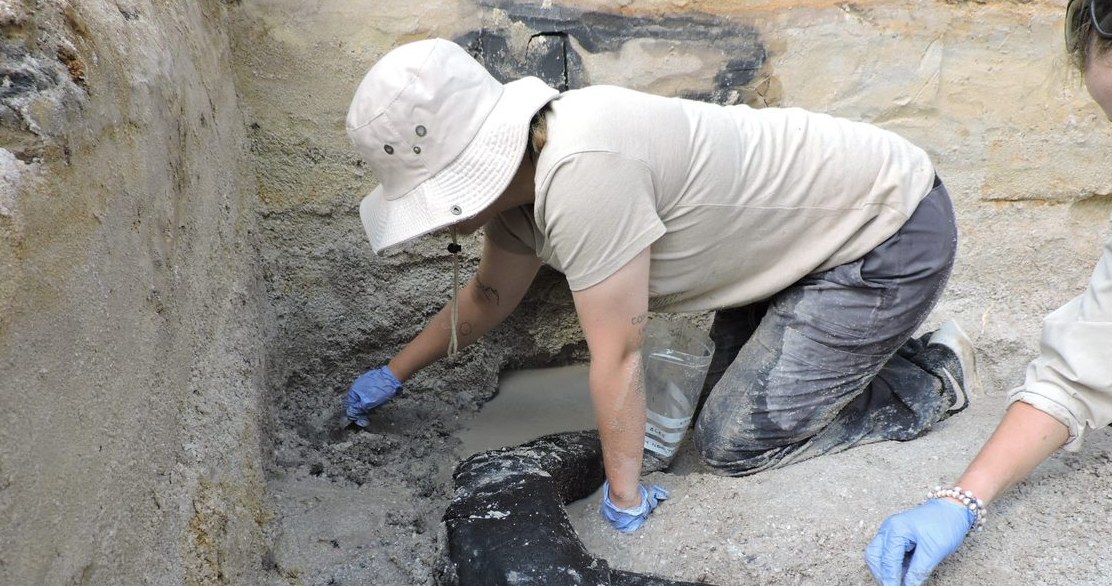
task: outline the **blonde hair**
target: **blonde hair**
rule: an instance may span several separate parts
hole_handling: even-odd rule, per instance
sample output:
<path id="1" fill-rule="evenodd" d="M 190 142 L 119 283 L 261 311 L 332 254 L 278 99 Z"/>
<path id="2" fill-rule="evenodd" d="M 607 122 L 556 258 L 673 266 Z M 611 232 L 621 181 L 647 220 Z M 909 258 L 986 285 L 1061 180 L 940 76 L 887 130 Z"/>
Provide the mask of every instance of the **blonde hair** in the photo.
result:
<path id="1" fill-rule="evenodd" d="M 1092 25 L 1092 6 L 1086 5 L 1074 13 L 1074 21 L 1064 23 L 1073 33 L 1073 42 L 1066 47 L 1071 61 L 1077 70 L 1084 74 L 1087 68 L 1090 57 L 1100 57 L 1112 50 L 1112 39 L 1101 36 Z M 1085 2 L 1085 0 L 1073 0 L 1080 2 Z"/>
<path id="2" fill-rule="evenodd" d="M 529 141 L 530 155 L 536 157 L 547 142 L 547 115 L 551 107 L 547 105 L 534 115 L 530 123 L 529 136 Z"/>

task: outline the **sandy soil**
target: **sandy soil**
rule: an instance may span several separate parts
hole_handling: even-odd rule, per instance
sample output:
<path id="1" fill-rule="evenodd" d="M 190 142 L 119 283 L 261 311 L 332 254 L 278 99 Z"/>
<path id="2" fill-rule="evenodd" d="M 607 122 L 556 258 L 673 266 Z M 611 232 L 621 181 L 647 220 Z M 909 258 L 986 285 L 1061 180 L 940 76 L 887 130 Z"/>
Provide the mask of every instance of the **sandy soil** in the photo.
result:
<path id="1" fill-rule="evenodd" d="M 1020 381 L 1025 364 L 1034 353 L 1033 343 L 1010 345 L 1001 341 L 1002 321 L 977 322 L 962 301 L 966 287 L 959 281 L 934 315 L 931 325 L 955 316 L 981 345 L 980 370 L 984 384 L 968 410 L 942 423 L 917 441 L 873 444 L 745 478 L 724 478 L 708 473 L 687 443 L 668 472 L 652 474 L 645 480 L 667 486 L 673 493 L 643 530 L 628 536 L 615 533 L 597 514 L 597 495 L 569 505 L 568 513 L 588 550 L 618 568 L 713 584 L 871 584 L 863 558 L 864 548 L 885 516 L 921 501 L 928 487 L 955 479 L 994 427 L 1004 407 L 1006 389 Z M 498 427 L 512 410 L 495 400 L 489 412 L 459 414 L 411 395 L 401 398 L 379 412 L 370 432 L 348 432 L 334 440 L 319 434 L 317 442 L 305 440 L 304 452 L 316 455 L 313 463 L 290 466 L 272 484 L 283 530 L 273 553 L 276 567 L 308 584 L 428 584 L 437 582 L 445 536 L 440 520 L 450 496 L 450 472 L 463 451 L 460 436 L 474 447 L 503 433 L 516 442 L 523 430 Z M 1112 518 L 1112 474 L 1109 467 L 1110 435 L 1098 430 L 1078 454 L 1059 453 L 992 507 L 986 530 L 975 535 L 935 573 L 935 584 L 1104 584 L 1112 564 L 1098 544 Z M 1037 317 L 1023 327 L 1006 326 L 1013 335 L 1036 340 Z M 328 408 L 319 405 L 319 423 L 325 431 Z M 538 385 L 554 381 L 537 378 Z"/>

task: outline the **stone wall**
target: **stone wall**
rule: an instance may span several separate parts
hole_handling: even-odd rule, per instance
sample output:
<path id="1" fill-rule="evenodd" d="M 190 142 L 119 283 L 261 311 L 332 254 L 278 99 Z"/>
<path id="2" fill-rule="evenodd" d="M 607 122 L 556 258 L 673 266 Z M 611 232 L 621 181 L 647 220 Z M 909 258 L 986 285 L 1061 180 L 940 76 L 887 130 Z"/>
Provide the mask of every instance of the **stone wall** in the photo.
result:
<path id="1" fill-rule="evenodd" d="M 1 0 L 0 5 L 0 584 L 257 583 L 263 567 L 263 527 L 268 517 L 260 455 L 260 394 L 267 329 L 256 266 L 253 170 L 231 70 L 224 1 L 170 2 L 147 0 Z"/>

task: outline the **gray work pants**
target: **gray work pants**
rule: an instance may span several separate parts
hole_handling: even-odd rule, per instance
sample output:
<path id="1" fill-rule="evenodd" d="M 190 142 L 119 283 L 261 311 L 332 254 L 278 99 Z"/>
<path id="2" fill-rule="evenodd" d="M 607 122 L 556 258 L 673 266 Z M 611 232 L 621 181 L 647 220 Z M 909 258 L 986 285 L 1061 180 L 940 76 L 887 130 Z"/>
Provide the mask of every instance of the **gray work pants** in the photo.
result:
<path id="1" fill-rule="evenodd" d="M 935 187 L 897 233 L 859 260 L 808 276 L 771 298 L 749 306 L 717 311 L 710 334 L 716 345 L 693 438 L 704 461 L 722 475 L 746 475 L 859 445 L 887 439 L 906 440 L 917 437 L 946 415 L 957 395 L 940 374 L 940 367 L 956 367 L 956 357 L 942 346 L 926 346 L 925 340 L 911 338 L 938 301 L 954 264 L 957 233 L 953 207 L 945 187 L 937 179 Z"/>

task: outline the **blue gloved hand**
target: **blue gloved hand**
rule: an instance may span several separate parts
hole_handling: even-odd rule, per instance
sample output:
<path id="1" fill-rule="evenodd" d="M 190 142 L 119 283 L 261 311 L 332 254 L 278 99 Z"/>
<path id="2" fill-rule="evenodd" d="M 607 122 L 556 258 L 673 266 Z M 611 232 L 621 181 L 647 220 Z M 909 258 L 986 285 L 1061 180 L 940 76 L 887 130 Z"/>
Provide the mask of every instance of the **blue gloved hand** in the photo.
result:
<path id="1" fill-rule="evenodd" d="M 659 506 L 659 502 L 665 500 L 669 497 L 669 491 L 657 485 L 653 485 L 650 489 L 646 489 L 644 485 L 639 485 L 641 500 L 639 506 L 629 509 L 621 509 L 615 506 L 609 496 L 609 484 L 607 480 L 603 487 L 604 498 L 600 507 L 600 513 L 619 531 L 625 533 L 631 533 L 643 525 L 652 511 Z"/>
<path id="2" fill-rule="evenodd" d="M 883 586 L 918 586 L 924 583 L 938 564 L 951 554 L 961 545 L 976 519 L 975 513 L 955 502 L 944 499 L 932 499 L 915 508 L 887 517 L 866 550 L 866 561 L 875 579 Z"/>
<path id="3" fill-rule="evenodd" d="M 360 427 L 366 427 L 369 423 L 367 416 L 371 410 L 385 403 L 401 390 L 401 383 L 386 366 L 366 372 L 355 380 L 345 398 L 344 403 L 346 417 Z"/>

